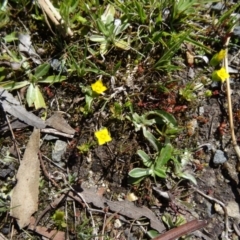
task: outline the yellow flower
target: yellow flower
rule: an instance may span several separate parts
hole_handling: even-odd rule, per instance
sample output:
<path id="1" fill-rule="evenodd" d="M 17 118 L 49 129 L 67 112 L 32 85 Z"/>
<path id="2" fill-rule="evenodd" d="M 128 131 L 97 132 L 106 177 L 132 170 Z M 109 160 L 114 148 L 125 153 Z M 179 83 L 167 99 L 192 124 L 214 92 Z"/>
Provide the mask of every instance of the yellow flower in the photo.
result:
<path id="1" fill-rule="evenodd" d="M 101 145 L 105 144 L 106 143 L 111 141 L 112 139 L 109 132 L 107 128 L 103 128 L 100 130 L 95 132 L 95 135 L 98 141 L 98 144 Z"/>
<path id="2" fill-rule="evenodd" d="M 216 66 L 225 58 L 226 54 L 226 49 L 222 49 L 222 50 L 219 51 L 221 52 L 216 53 L 212 58 L 210 62 L 210 65 L 215 67 Z"/>
<path id="3" fill-rule="evenodd" d="M 224 82 L 228 77 L 229 79 L 229 75 L 226 70 L 226 69 L 222 67 L 220 70 L 217 70 L 213 72 L 212 77 L 213 80 L 218 81 Z"/>
<path id="4" fill-rule="evenodd" d="M 100 79 L 93 84 L 91 84 L 91 87 L 93 91 L 99 94 L 100 94 L 107 90 L 107 87 L 103 85 L 102 80 Z"/>
<path id="5" fill-rule="evenodd" d="M 221 61 L 223 60 L 226 54 L 226 49 L 222 49 L 217 55 L 218 60 Z"/>

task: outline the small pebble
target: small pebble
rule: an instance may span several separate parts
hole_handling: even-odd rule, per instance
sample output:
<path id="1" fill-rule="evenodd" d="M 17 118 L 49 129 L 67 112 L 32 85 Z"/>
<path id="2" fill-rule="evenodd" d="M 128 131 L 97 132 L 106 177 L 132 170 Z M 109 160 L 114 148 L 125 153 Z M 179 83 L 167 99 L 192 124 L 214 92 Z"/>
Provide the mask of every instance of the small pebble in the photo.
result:
<path id="1" fill-rule="evenodd" d="M 131 202 L 138 200 L 138 198 L 134 193 L 130 193 L 128 194 L 127 195 L 127 200 Z"/>
<path id="2" fill-rule="evenodd" d="M 203 115 L 204 113 L 204 107 L 200 106 L 202 107 L 199 107 L 199 115 Z"/>
<path id="3" fill-rule="evenodd" d="M 222 164 L 227 161 L 227 158 L 224 152 L 220 150 L 216 150 L 213 160 L 213 163 L 216 165 L 218 165 Z"/>
<path id="4" fill-rule="evenodd" d="M 90 179 L 93 175 L 93 171 L 89 170 L 88 172 L 88 176 Z"/>
<path id="5" fill-rule="evenodd" d="M 217 203 L 214 204 L 214 209 L 218 214 L 223 215 L 224 215 L 224 212 L 221 206 Z"/>
<path id="6" fill-rule="evenodd" d="M 114 222 L 114 228 L 118 229 L 119 228 L 123 225 L 122 224 L 120 220 L 118 219 L 117 218 Z"/>
<path id="7" fill-rule="evenodd" d="M 238 203 L 234 201 L 230 201 L 227 205 L 226 207 L 228 212 L 228 216 L 233 218 L 240 219 L 240 212 Z"/>

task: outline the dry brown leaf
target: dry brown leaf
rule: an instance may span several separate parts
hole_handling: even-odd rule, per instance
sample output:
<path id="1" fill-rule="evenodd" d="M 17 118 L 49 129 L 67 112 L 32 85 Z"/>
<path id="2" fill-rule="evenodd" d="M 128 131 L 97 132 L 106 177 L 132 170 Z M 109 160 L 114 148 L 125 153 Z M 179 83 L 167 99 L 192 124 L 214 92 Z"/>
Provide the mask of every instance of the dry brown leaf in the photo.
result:
<path id="1" fill-rule="evenodd" d="M 11 199 L 11 209 L 10 213 L 12 217 L 16 218 L 18 224 L 20 229 L 26 227 L 30 222 L 30 217 L 38 208 L 39 181 L 39 171 L 40 169 L 38 157 L 38 153 L 40 145 L 40 130 L 35 128 L 31 136 L 28 143 L 16 177 L 17 179 L 17 185 L 14 187 Z"/>
<path id="2" fill-rule="evenodd" d="M 71 135 L 75 134 L 75 130 L 72 128 L 71 127 L 66 121 L 63 117 L 61 113 L 59 112 L 55 112 L 50 118 L 46 120 L 46 123 L 47 125 L 52 127 L 60 131 L 68 134 L 73 134 Z"/>
<path id="3" fill-rule="evenodd" d="M 110 201 L 104 197 L 100 196 L 97 194 L 97 190 L 94 188 L 84 188 L 84 186 L 82 186 L 84 190 L 80 193 L 87 203 L 91 203 L 96 207 L 101 208 L 105 208 L 105 202 L 109 206 L 109 210 L 115 212 L 116 212 L 132 219 L 136 219 L 136 220 L 142 217 L 145 217 L 149 219 L 151 227 L 159 232 L 163 232 L 166 228 L 163 224 L 150 209 L 144 206 L 140 207 L 138 207 L 131 202 L 127 201 Z M 79 197 L 79 201 L 81 201 L 80 197 L 74 195 L 74 199 L 78 199 Z M 71 195 L 71 193 L 68 194 Z"/>

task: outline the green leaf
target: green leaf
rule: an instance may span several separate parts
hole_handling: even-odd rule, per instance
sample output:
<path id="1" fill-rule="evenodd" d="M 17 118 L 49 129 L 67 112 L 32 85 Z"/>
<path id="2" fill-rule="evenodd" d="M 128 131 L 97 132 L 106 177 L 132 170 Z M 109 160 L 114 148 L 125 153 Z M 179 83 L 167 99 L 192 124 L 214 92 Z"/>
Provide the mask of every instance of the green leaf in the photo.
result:
<path id="1" fill-rule="evenodd" d="M 54 83 L 61 82 L 65 80 L 66 80 L 66 76 L 54 75 L 50 75 L 52 76 L 49 76 L 46 78 L 37 82 L 41 83 Z"/>
<path id="2" fill-rule="evenodd" d="M 118 41 L 114 41 L 114 45 L 119 48 L 125 50 L 129 50 L 130 48 L 130 46 L 126 41 L 122 40 L 116 40 Z"/>
<path id="3" fill-rule="evenodd" d="M 36 109 L 42 108 L 46 108 L 46 104 L 43 97 L 42 92 L 41 94 L 40 90 L 38 86 L 35 86 L 35 97 L 34 104 Z"/>
<path id="4" fill-rule="evenodd" d="M 30 84 L 27 90 L 26 97 L 27 102 L 29 107 L 32 107 L 33 103 L 34 103 L 36 95 L 35 97 L 35 89 L 33 84 Z"/>
<path id="5" fill-rule="evenodd" d="M 152 170 L 148 168 L 147 169 L 139 168 L 135 168 L 133 169 L 128 173 L 130 177 L 137 178 L 139 178 L 151 175 L 152 174 Z"/>
<path id="6" fill-rule="evenodd" d="M 35 75 L 34 73 L 35 78 L 39 79 L 40 78 L 47 74 L 50 68 L 50 64 L 46 63 L 43 64 L 39 66 L 35 69 Z"/>
<path id="7" fill-rule="evenodd" d="M 189 180 L 196 185 L 197 185 L 197 182 L 194 176 L 188 173 L 184 172 L 180 173 L 179 172 L 178 176 L 185 179 Z"/>
<path id="8" fill-rule="evenodd" d="M 107 53 L 107 50 L 108 46 L 107 42 L 103 42 L 105 43 L 101 43 L 100 48 L 100 54 L 102 54 L 103 55 Z"/>
<path id="9" fill-rule="evenodd" d="M 166 173 L 166 169 L 164 168 L 157 168 L 159 169 L 154 169 L 154 174 L 158 176 L 158 177 L 165 178 L 167 177 Z"/>
<path id="10" fill-rule="evenodd" d="M 129 177 L 128 180 L 128 184 L 133 185 L 139 184 L 145 177 L 137 178 Z"/>
<path id="11" fill-rule="evenodd" d="M 156 163 L 156 168 L 159 169 L 163 166 L 167 164 L 166 163 L 170 160 L 172 156 L 173 148 L 171 144 L 169 143 L 167 144 L 161 149 L 160 154 L 157 158 Z"/>
<path id="12" fill-rule="evenodd" d="M 137 153 L 141 158 L 143 162 L 143 163 L 146 167 L 150 167 L 153 163 L 151 159 L 144 151 L 140 150 L 138 150 Z"/>
<path id="13" fill-rule="evenodd" d="M 97 23 L 98 28 L 103 35 L 105 36 L 109 36 L 109 31 L 101 20 L 98 20 Z"/>
<path id="14" fill-rule="evenodd" d="M 101 15 L 101 20 L 104 24 L 108 24 L 112 22 L 113 22 L 115 13 L 115 9 L 114 6 L 113 6 L 109 4 L 108 4 L 106 9 L 102 16 Z"/>
<path id="15" fill-rule="evenodd" d="M 2 87 L 7 90 L 14 90 L 19 89 L 26 86 L 30 84 L 30 82 L 28 81 L 14 82 L 16 81 L 5 81 L 7 82 L 2 82 L 0 85 L 0 87 Z"/>
<path id="16" fill-rule="evenodd" d="M 157 237 L 159 234 L 159 232 L 155 230 L 149 230 L 148 232 L 147 230 L 147 234 L 150 238 L 154 238 Z"/>
<path id="17" fill-rule="evenodd" d="M 172 220 L 173 217 L 168 213 L 166 211 L 162 217 L 162 221 L 167 225 L 169 229 L 173 228 L 175 226 Z"/>
<path id="18" fill-rule="evenodd" d="M 168 66 L 171 60 L 176 52 L 180 47 L 180 46 L 183 42 L 189 36 L 190 32 L 191 31 L 187 31 L 183 33 L 181 33 L 177 35 L 172 34 L 171 37 L 171 39 L 169 41 L 166 45 L 167 48 L 159 60 L 155 63 L 153 67 L 158 70 L 160 70 L 166 68 L 166 66 Z"/>
<path id="19" fill-rule="evenodd" d="M 143 9 L 144 9 L 142 4 L 139 3 L 141 2 L 136 1 L 135 3 L 137 8 L 138 14 L 140 18 L 142 24 L 144 24 L 147 18 L 147 17 Z"/>
<path id="20" fill-rule="evenodd" d="M 92 41 L 95 42 L 104 43 L 102 42 L 107 42 L 106 38 L 104 36 L 98 35 L 92 35 L 88 38 Z"/>
<path id="21" fill-rule="evenodd" d="M 154 149 L 158 152 L 159 152 L 161 148 L 159 143 L 157 139 L 155 138 L 153 134 L 151 134 L 144 126 L 143 131 L 143 133 L 144 137 L 148 140 Z"/>
<path id="22" fill-rule="evenodd" d="M 84 109 L 88 112 L 92 111 L 91 110 L 92 103 L 93 101 L 93 97 L 88 95 L 85 95 L 86 107 L 85 105 L 86 109 Z"/>
<path id="23" fill-rule="evenodd" d="M 149 111 L 146 115 L 146 117 L 147 117 L 151 115 L 156 115 L 160 117 L 163 121 L 164 123 L 168 125 L 168 124 L 172 124 L 175 128 L 177 125 L 177 121 L 173 115 L 163 110 L 157 110 L 153 111 Z"/>
<path id="24" fill-rule="evenodd" d="M 8 43 L 18 40 L 17 33 L 15 32 L 13 32 L 9 34 L 4 37 L 3 36 L 3 40 L 7 43 Z"/>

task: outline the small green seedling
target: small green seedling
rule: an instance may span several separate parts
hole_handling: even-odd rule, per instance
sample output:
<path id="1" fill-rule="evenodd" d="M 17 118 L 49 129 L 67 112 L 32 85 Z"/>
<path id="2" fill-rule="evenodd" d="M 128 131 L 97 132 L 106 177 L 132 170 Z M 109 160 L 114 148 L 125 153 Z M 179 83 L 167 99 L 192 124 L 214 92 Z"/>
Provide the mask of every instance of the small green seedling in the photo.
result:
<path id="1" fill-rule="evenodd" d="M 193 84 L 188 84 L 184 87 L 186 88 L 181 88 L 179 91 L 179 95 L 185 100 L 189 102 L 194 101 L 196 98 L 196 94 L 194 92 L 194 88 Z"/>
<path id="2" fill-rule="evenodd" d="M 131 121 L 134 125 L 135 129 L 135 131 L 140 131 L 138 130 L 142 129 L 147 126 L 151 126 L 155 124 L 161 129 L 157 129 L 157 130 L 161 135 L 166 137 L 168 138 L 176 135 L 181 129 L 178 128 L 176 119 L 175 119 L 173 115 L 162 110 L 156 110 L 154 111 L 150 111 L 140 116 L 136 113 L 132 113 L 132 115 L 130 116 L 126 116 L 127 119 Z"/>
<path id="3" fill-rule="evenodd" d="M 91 41 L 100 43 L 100 54 L 103 55 L 107 53 L 109 46 L 113 45 L 114 46 L 124 50 L 129 50 L 130 48 L 129 43 L 124 40 L 127 36 L 123 37 L 122 35 L 124 31 L 128 28 L 129 24 L 125 22 L 123 24 L 120 19 L 114 19 L 115 12 L 115 8 L 111 5 L 109 4 L 106 9 L 104 13 L 101 17 L 101 19 L 97 19 L 96 23 L 97 25 L 98 31 L 99 31 L 101 35 L 96 34 L 92 34 L 90 37 Z"/>
<path id="4" fill-rule="evenodd" d="M 162 217 L 163 222 L 167 225 L 168 229 L 173 229 L 171 228 L 177 227 L 186 223 L 186 219 L 181 215 L 176 216 L 175 220 L 174 218 L 173 220 L 173 216 L 168 213 L 164 213 L 164 215 Z"/>
<path id="5" fill-rule="evenodd" d="M 88 143 L 84 143 L 78 146 L 77 145 L 77 149 L 78 149 L 80 153 L 87 153 L 91 150 L 89 149 L 95 144 L 92 142 L 86 142 Z"/>
<path id="6" fill-rule="evenodd" d="M 64 212 L 59 210 L 56 210 L 54 214 L 51 218 L 54 222 L 55 225 L 59 228 L 66 228 L 67 226 L 64 215 Z"/>
<path id="7" fill-rule="evenodd" d="M 129 173 L 129 176 L 133 178 L 132 184 L 137 184 L 145 178 L 149 176 L 156 178 L 156 176 L 163 178 L 166 178 L 167 164 L 169 160 L 171 160 L 172 155 L 173 151 L 173 146 L 169 143 L 162 147 L 156 138 L 144 127 L 143 130 L 143 134 L 144 136 L 149 142 L 152 146 L 156 152 L 156 153 L 152 158 L 148 155 L 142 150 L 138 150 L 137 153 L 140 157 L 142 159 L 143 163 L 146 168 L 136 168 L 132 169 Z"/>
<path id="8" fill-rule="evenodd" d="M 12 74 L 14 77 L 14 73 L 18 74 L 23 71 L 25 73 L 21 81 L 11 80 L 5 80 L 4 76 L 9 72 L 9 67 L 1 67 L 0 72 L 0 86 L 8 90 L 13 90 L 22 88 L 28 86 L 27 90 L 26 99 L 29 107 L 35 106 L 36 109 L 42 108 L 46 108 L 46 104 L 43 97 L 39 87 L 39 83 L 48 83 L 52 84 L 58 82 L 64 81 L 66 78 L 66 76 L 56 75 L 49 75 L 50 66 L 51 67 L 49 63 L 41 63 L 40 59 L 34 58 L 35 54 L 32 54 L 34 60 L 38 65 L 35 69 L 31 69 L 31 63 L 28 58 L 21 53 L 27 49 L 24 48 L 31 49 L 31 42 L 30 37 L 26 34 L 20 34 L 17 38 L 17 34 L 13 32 L 5 37 L 3 40 L 7 43 L 14 42 L 18 40 L 20 44 L 19 43 L 19 48 L 18 52 L 14 50 L 9 50 L 5 53 L 0 56 L 0 61 L 5 61 L 9 63 L 11 67 Z M 30 50 L 34 53 L 34 50 Z M 25 48 L 21 47 L 23 45 Z"/>

